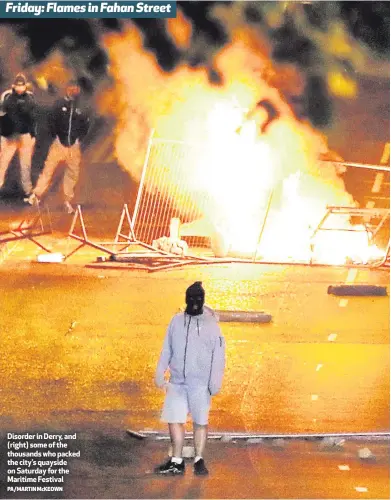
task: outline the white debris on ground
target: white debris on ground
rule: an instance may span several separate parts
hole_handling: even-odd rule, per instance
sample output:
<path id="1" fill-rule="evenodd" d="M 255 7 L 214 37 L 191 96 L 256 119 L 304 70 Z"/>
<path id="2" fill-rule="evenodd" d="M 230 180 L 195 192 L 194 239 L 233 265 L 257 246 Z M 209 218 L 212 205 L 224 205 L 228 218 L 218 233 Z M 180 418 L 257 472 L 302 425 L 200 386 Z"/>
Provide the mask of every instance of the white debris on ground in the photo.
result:
<path id="1" fill-rule="evenodd" d="M 221 438 L 221 442 L 227 443 L 232 441 L 233 439 L 233 437 L 229 435 L 223 435 Z"/>
<path id="2" fill-rule="evenodd" d="M 280 438 L 276 438 L 278 439 L 273 439 L 271 444 L 273 448 L 281 449 L 285 447 L 285 443 L 284 439 Z"/>
<path id="3" fill-rule="evenodd" d="M 186 256 L 188 252 L 188 246 L 185 241 L 164 236 L 158 239 L 153 241 L 152 245 L 154 249 L 162 251 L 168 253 L 181 256 Z"/>
<path id="4" fill-rule="evenodd" d="M 342 439 L 338 437 L 326 437 L 324 438 L 323 438 L 320 444 L 320 448 L 323 449 L 341 449 L 343 448 L 345 443 L 345 439 Z"/>
<path id="5" fill-rule="evenodd" d="M 373 454 L 369 448 L 365 447 L 358 450 L 358 455 L 360 459 L 365 460 L 371 460 L 375 459 L 375 455 Z"/>
<path id="6" fill-rule="evenodd" d="M 37 256 L 37 262 L 44 263 L 61 263 L 64 261 L 65 257 L 62 253 L 58 252 L 54 253 L 51 253 L 41 254 Z"/>
<path id="7" fill-rule="evenodd" d="M 368 488 L 366 487 L 359 486 L 355 487 L 355 489 L 357 492 L 364 493 L 368 492 Z"/>

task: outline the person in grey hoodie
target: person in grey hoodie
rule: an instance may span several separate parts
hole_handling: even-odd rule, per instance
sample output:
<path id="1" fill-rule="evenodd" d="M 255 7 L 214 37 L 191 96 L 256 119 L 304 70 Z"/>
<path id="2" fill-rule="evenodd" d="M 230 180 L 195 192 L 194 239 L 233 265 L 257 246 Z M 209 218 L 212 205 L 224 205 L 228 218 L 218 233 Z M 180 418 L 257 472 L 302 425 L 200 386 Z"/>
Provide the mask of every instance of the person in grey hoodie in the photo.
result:
<path id="1" fill-rule="evenodd" d="M 186 309 L 184 313 L 176 314 L 170 322 L 164 341 L 163 347 L 157 367 L 155 379 L 157 387 L 165 389 L 166 393 L 161 420 L 168 423 L 173 453 L 169 460 L 155 469 L 157 474 L 185 474 L 185 465 L 182 455 L 185 433 L 185 425 L 190 412 L 193 423 L 195 455 L 194 466 L 194 474 L 199 475 L 207 475 L 208 471 L 203 456 L 207 438 L 207 428 L 211 397 L 220 391 L 222 383 L 225 365 L 225 343 L 216 317 L 211 309 L 204 307 L 205 293 L 201 282 L 196 282 L 186 290 Z M 169 381 L 164 377 L 168 369 L 170 374 Z"/>

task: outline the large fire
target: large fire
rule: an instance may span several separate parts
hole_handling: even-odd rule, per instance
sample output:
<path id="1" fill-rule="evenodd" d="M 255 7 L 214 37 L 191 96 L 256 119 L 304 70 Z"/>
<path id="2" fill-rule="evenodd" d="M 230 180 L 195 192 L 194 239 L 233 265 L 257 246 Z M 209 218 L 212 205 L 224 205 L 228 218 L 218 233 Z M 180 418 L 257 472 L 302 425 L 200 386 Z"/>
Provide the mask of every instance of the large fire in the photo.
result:
<path id="1" fill-rule="evenodd" d="M 120 117 L 116 131 L 116 154 L 121 165 L 139 179 L 141 175 L 149 129 L 155 129 L 155 136 L 199 145 L 185 160 L 186 184 L 202 214 L 200 223 L 208 227 L 208 231 L 216 235 L 224 248 L 223 252 L 255 254 L 266 260 L 309 260 L 311 247 L 316 260 L 335 264 L 344 263 L 348 258 L 365 263 L 378 254 L 377 248 L 370 245 L 364 228 L 356 226 L 356 232 L 340 231 L 351 227 L 347 218 L 336 221 L 335 231 L 319 232 L 313 239 L 313 233 L 323 216 L 328 205 L 355 206 L 334 166 L 321 164 L 318 157 L 328 149 L 324 137 L 307 124 L 298 121 L 277 91 L 259 76 L 271 65 L 263 53 L 257 52 L 247 38 L 239 33 L 230 46 L 221 53 L 216 62 L 216 66 L 224 77 L 224 85 L 215 87 L 209 83 L 205 69 L 193 70 L 182 66 L 169 76 L 159 69 L 152 55 L 144 53 L 140 36 L 134 28 L 125 33 L 107 36 L 105 42 L 111 61 L 111 74 L 116 83 L 101 102 L 102 110 L 110 109 Z M 277 109 L 280 116 L 260 135 L 262 115 L 255 119 L 247 119 L 247 113 L 261 99 L 269 99 Z M 166 165 L 163 183 L 175 186 L 178 182 L 174 165 Z M 171 190 L 171 201 L 179 206 L 185 202 L 180 186 Z"/>

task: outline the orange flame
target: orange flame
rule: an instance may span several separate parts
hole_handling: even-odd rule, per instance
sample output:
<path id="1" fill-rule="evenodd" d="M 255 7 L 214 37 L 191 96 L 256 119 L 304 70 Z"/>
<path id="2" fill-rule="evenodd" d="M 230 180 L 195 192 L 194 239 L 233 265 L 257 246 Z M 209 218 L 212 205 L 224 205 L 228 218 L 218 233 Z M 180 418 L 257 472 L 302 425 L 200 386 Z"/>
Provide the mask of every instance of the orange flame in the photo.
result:
<path id="1" fill-rule="evenodd" d="M 144 159 L 148 132 L 153 127 L 159 137 L 201 144 L 196 157 L 188 158 L 187 183 L 193 188 L 196 203 L 201 207 L 206 225 L 225 239 L 231 250 L 252 252 L 255 248 L 264 259 L 307 259 L 314 230 L 323 216 L 327 205 L 354 206 L 354 202 L 332 165 L 320 165 L 319 158 L 327 149 L 327 140 L 307 124 L 298 122 L 287 104 L 276 89 L 259 76 L 270 69 L 270 62 L 261 51 L 256 51 L 250 37 L 238 31 L 233 41 L 217 58 L 216 65 L 224 76 L 224 85 L 218 88 L 210 86 L 204 69 L 194 70 L 181 66 L 171 75 L 164 74 L 157 66 L 153 57 L 142 49 L 141 37 L 133 28 L 124 34 L 107 36 L 105 42 L 112 62 L 111 69 L 120 108 L 112 111 L 120 116 L 116 133 L 116 154 L 121 165 L 139 179 Z M 328 231 L 317 239 L 318 256 L 332 263 L 341 263 L 349 256 L 358 255 L 362 261 L 368 260 L 371 250 L 363 232 L 345 233 Z M 278 109 L 280 116 L 263 135 L 259 135 L 259 128 L 255 122 L 245 120 L 246 111 L 252 108 L 261 99 L 269 99 Z M 175 172 L 165 165 L 165 183 L 176 184 Z M 263 217 L 272 197 L 272 202 L 260 243 L 259 241 Z M 180 205 L 183 201 L 183 195 L 175 189 L 176 195 L 173 201 Z M 172 19 L 169 30 L 174 34 L 176 24 Z M 339 222 L 341 228 L 349 226 L 349 221 Z M 179 33 L 184 21 L 177 20 Z M 205 196 L 210 200 L 205 208 Z"/>
<path id="2" fill-rule="evenodd" d="M 179 10 L 176 18 L 167 19 L 167 25 L 168 31 L 177 45 L 182 48 L 185 48 L 189 46 L 190 39 L 192 32 L 192 28 L 190 23 L 186 19 L 181 11 Z"/>

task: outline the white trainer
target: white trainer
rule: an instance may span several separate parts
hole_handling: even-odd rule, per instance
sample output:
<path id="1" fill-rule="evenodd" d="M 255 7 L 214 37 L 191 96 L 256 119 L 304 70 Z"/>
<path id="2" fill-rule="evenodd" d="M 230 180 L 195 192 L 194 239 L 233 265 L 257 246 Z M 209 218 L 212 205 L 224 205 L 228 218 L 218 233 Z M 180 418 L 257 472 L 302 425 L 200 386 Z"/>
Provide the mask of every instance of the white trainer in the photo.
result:
<path id="1" fill-rule="evenodd" d="M 29 204 L 33 206 L 39 203 L 39 199 L 38 198 L 35 194 L 36 193 L 31 193 L 28 197 L 24 198 L 24 202 Z"/>

